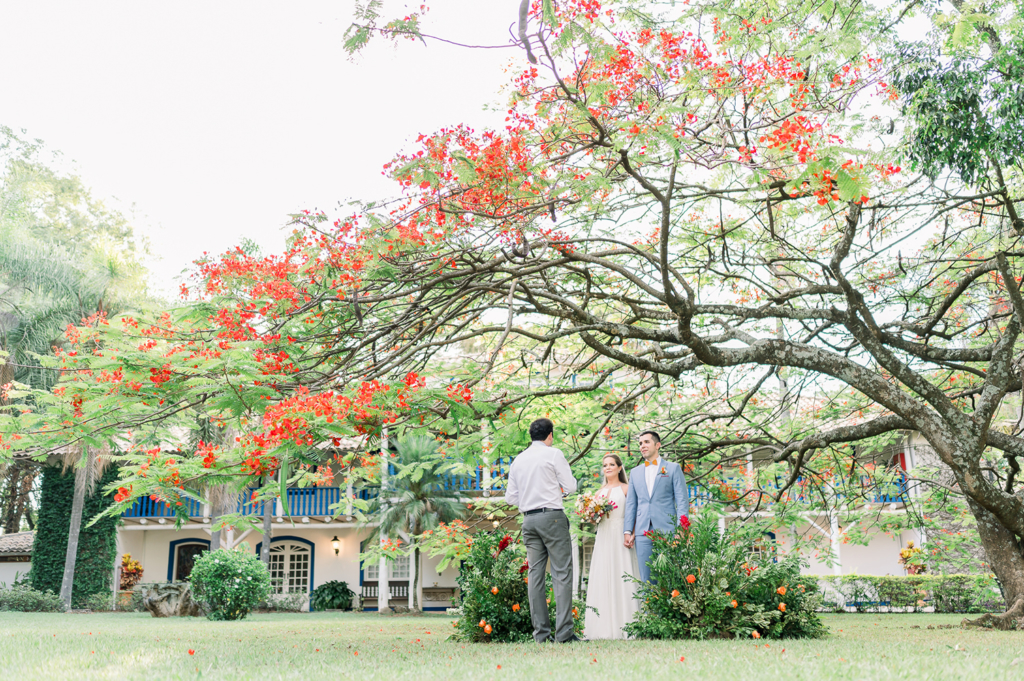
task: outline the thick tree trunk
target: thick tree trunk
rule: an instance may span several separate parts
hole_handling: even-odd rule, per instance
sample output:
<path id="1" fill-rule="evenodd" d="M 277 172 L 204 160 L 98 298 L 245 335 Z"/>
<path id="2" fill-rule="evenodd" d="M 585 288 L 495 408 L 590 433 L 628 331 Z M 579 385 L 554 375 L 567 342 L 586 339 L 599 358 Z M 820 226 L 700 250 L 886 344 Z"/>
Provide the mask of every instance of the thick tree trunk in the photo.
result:
<path id="1" fill-rule="evenodd" d="M 998 615 L 987 614 L 975 620 L 963 620 L 963 624 L 1004 629 L 1024 629 L 1024 552 L 1017 537 L 1008 529 L 990 512 L 968 498 L 970 508 L 977 521 L 978 531 L 990 565 L 1002 588 L 1007 608 L 1005 613 Z"/>
<path id="2" fill-rule="evenodd" d="M 20 460 L 10 462 L 5 475 L 4 496 L 1 507 L 3 532 L 7 534 L 20 532 L 22 519 L 27 515 L 29 496 L 37 475 L 37 469 L 32 462 Z"/>
<path id="3" fill-rule="evenodd" d="M 72 593 L 79 538 L 82 520 L 85 493 L 90 482 L 95 462 L 95 450 L 87 447 L 85 465 L 80 467 L 76 471 L 76 476 L 65 563 L 60 596 L 66 610 L 70 610 L 72 605 Z"/>

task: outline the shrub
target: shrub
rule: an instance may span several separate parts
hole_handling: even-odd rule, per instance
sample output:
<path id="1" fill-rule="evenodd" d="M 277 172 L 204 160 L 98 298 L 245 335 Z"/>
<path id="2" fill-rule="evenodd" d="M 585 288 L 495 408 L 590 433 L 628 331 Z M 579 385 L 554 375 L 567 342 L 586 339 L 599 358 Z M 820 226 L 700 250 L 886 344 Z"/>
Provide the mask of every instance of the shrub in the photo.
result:
<path id="1" fill-rule="evenodd" d="M 25 585 L 17 585 L 10 589 L 0 590 L 0 610 L 27 612 L 61 612 L 64 608 L 59 596 L 50 591 L 42 592 Z"/>
<path id="2" fill-rule="evenodd" d="M 457 580 L 461 593 L 460 618 L 454 623 L 456 639 L 479 642 L 524 642 L 533 640 L 533 629 L 529 606 L 525 546 L 513 543 L 505 533 L 482 532 L 473 536 L 469 551 L 462 565 Z M 575 634 L 582 637 L 585 604 L 576 599 L 573 604 Z M 549 603 L 549 616 L 553 623 L 556 609 L 549 574 L 546 579 Z"/>
<path id="3" fill-rule="evenodd" d="M 355 594 L 349 587 L 346 582 L 334 580 L 320 585 L 313 592 L 311 598 L 311 605 L 313 610 L 320 611 L 331 609 L 352 609 L 352 600 Z"/>
<path id="4" fill-rule="evenodd" d="M 691 528 L 685 525 L 674 534 L 650 532 L 653 544 L 651 575 L 655 583 L 639 583 L 637 595 L 641 602 L 637 617 L 624 628 L 633 637 L 654 639 L 759 637 L 774 638 L 810 638 L 823 636 L 827 631 L 816 613 L 820 600 L 814 579 L 800 576 L 801 563 L 798 555 L 779 556 L 771 546 L 754 558 L 751 549 L 760 530 L 735 523 L 720 536 L 716 518 L 704 513 Z"/>
<path id="5" fill-rule="evenodd" d="M 857 575 L 825 576 L 818 577 L 819 587 L 829 608 L 842 613 L 849 606 L 860 612 L 902 611 L 913 612 L 932 605 L 935 612 L 960 613 L 1000 612 L 1006 608 L 994 575 L 928 575 L 916 574 L 889 576 Z"/>
<path id="6" fill-rule="evenodd" d="M 193 597 L 203 605 L 210 620 L 235 620 L 244 618 L 270 595 L 272 589 L 268 569 L 257 557 L 241 550 L 219 550 L 204 553 L 196 560 L 190 576 Z"/>
<path id="7" fill-rule="evenodd" d="M 259 604 L 258 610 L 270 612 L 300 612 L 305 605 L 308 599 L 307 593 L 295 593 L 293 594 L 271 595 Z"/>
<path id="8" fill-rule="evenodd" d="M 112 611 L 113 597 L 112 593 L 108 592 L 106 593 L 95 593 L 86 598 L 82 604 L 83 608 L 95 611 Z"/>

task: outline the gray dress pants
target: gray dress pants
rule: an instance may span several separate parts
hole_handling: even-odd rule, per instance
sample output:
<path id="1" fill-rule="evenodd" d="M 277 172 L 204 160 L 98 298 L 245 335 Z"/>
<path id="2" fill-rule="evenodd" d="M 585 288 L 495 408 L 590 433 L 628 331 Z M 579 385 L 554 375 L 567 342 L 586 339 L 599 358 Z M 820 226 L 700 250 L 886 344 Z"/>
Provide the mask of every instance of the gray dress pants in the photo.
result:
<path id="1" fill-rule="evenodd" d="M 555 640 L 561 642 L 573 636 L 572 595 L 572 551 L 568 517 L 561 510 L 525 515 L 522 528 L 524 543 L 527 549 L 529 568 L 529 581 L 528 588 L 530 609 L 535 641 L 542 642 L 551 639 L 551 625 L 546 597 L 545 574 L 549 558 L 556 606 L 556 623 Z"/>

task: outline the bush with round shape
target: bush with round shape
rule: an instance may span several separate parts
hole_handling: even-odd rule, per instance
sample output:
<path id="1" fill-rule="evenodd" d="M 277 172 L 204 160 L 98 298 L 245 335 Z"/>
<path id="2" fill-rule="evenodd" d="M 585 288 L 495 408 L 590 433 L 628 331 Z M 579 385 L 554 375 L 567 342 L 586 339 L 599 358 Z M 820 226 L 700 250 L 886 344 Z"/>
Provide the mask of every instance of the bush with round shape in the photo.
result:
<path id="1" fill-rule="evenodd" d="M 257 557 L 241 550 L 219 550 L 204 553 L 196 560 L 189 579 L 193 598 L 201 603 L 210 620 L 237 620 L 245 617 L 270 595 L 272 590 L 268 569 Z"/>

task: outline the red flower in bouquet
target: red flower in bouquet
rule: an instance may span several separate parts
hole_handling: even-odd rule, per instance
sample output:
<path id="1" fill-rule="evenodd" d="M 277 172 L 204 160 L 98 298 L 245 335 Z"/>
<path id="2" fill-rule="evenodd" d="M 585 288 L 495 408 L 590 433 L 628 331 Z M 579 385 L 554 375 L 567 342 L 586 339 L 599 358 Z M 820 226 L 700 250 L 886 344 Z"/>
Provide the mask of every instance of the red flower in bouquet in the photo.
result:
<path id="1" fill-rule="evenodd" d="M 529 567 L 528 561 L 527 561 L 522 564 L 522 565 L 519 570 L 520 575 L 521 574 L 526 571 Z"/>
<path id="2" fill-rule="evenodd" d="M 689 530 L 691 525 L 687 515 L 683 514 L 685 515 L 680 515 L 679 519 L 679 523 L 680 527 L 684 530 Z"/>

